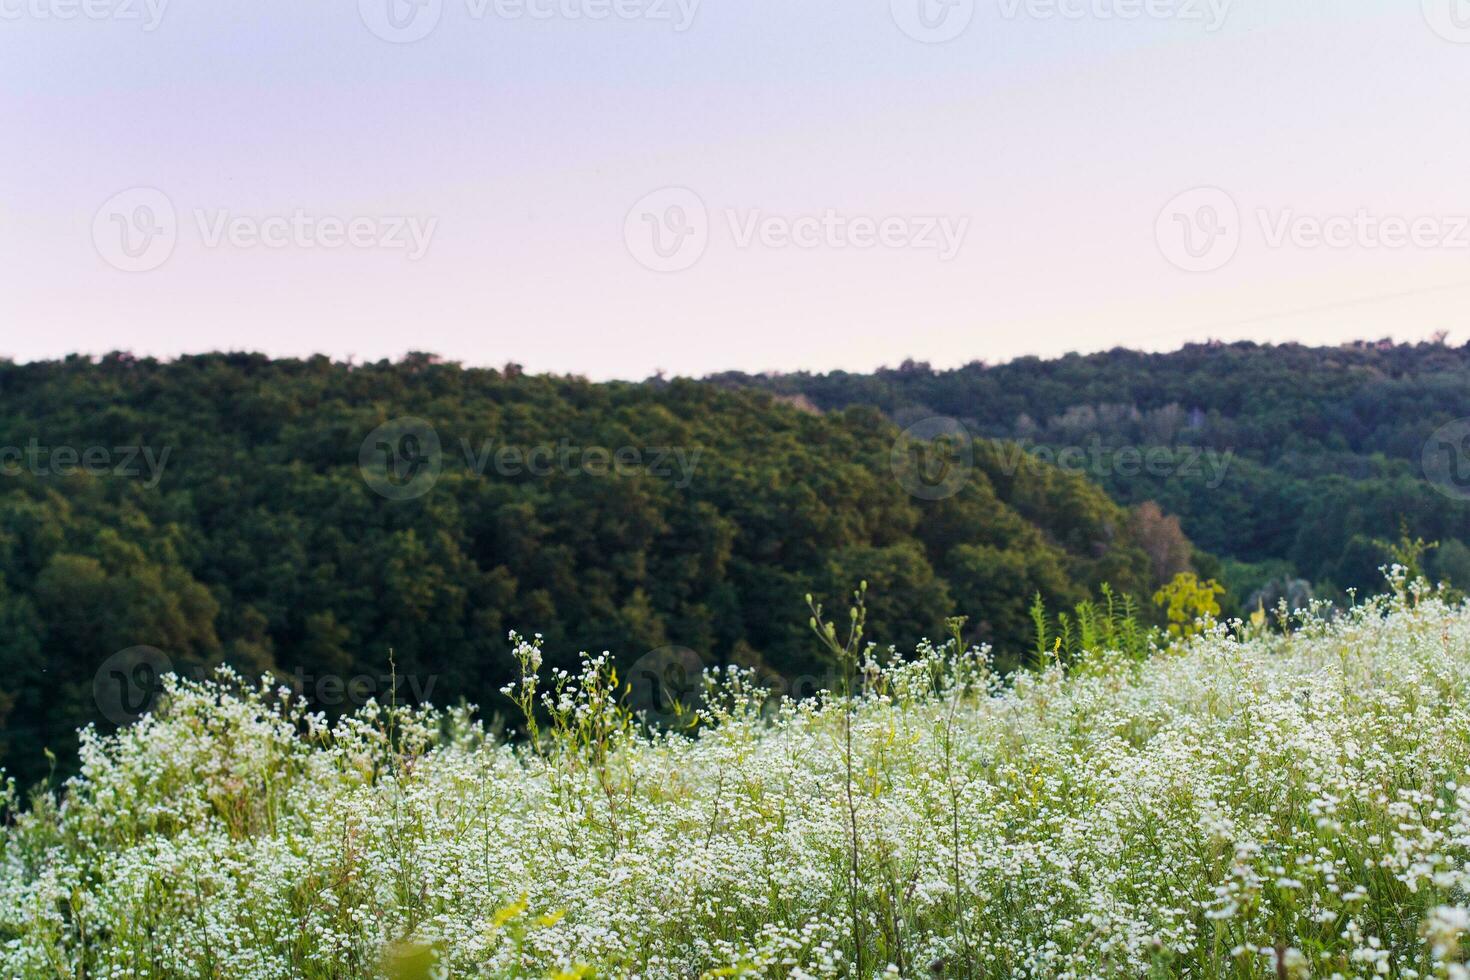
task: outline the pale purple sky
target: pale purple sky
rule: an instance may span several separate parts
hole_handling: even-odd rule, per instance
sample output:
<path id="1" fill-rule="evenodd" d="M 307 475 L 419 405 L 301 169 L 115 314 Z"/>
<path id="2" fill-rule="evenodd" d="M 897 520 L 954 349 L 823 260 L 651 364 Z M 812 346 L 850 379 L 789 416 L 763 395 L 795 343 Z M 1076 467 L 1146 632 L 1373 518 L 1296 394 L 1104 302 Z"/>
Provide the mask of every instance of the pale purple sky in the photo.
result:
<path id="1" fill-rule="evenodd" d="M 1470 340 L 1460 313 L 1470 299 L 1470 3 L 1457 0 L 359 0 L 0 0 L 0 355 L 26 360 L 122 348 L 162 356 L 227 348 L 372 359 L 418 349 L 473 363 L 626 378 L 735 369 L 870 369 L 912 356 L 941 365 L 1125 345 L 1166 349 L 1207 337 L 1320 342 L 1448 332 Z"/>

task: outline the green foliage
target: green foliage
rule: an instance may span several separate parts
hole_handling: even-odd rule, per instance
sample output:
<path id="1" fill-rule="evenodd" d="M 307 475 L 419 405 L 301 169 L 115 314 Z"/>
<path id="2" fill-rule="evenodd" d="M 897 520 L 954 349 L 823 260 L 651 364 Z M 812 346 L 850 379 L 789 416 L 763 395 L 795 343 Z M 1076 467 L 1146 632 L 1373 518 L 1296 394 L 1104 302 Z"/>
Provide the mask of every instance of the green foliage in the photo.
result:
<path id="1" fill-rule="evenodd" d="M 422 355 L 365 365 L 220 353 L 165 363 L 122 356 L 19 365 L 0 362 L 0 447 L 147 447 L 165 462 L 158 479 L 7 466 L 0 482 L 0 763 L 27 783 L 47 772 L 42 748 L 53 747 L 69 773 L 79 725 L 99 721 L 92 683 L 106 658 L 137 645 L 156 647 L 185 676 L 227 663 L 249 674 L 272 669 L 335 714 L 363 702 L 348 693 L 355 678 L 371 681 L 366 693 L 387 699 L 388 650 L 396 650 L 399 699 L 461 699 L 503 711 L 496 692 L 514 679 L 508 632 L 530 623 L 544 632 L 550 667 L 577 669 L 576 650 L 690 648 L 712 665 L 752 658 L 790 677 L 820 670 L 796 595 L 839 593 L 861 578 L 875 586 L 868 627 L 886 643 L 905 645 L 942 632 L 944 617 L 955 607 L 974 613 L 966 641 L 993 643 L 1013 665 L 1028 643 L 1027 605 L 1035 592 L 1070 607 L 1106 581 L 1142 593 L 1155 573 L 1125 511 L 1082 478 L 1039 465 L 1008 468 L 1006 448 L 980 441 L 968 482 L 953 496 L 936 502 L 911 496 L 891 469 L 897 429 L 872 408 L 817 415 L 757 394 L 688 381 L 608 384 L 459 367 Z M 381 425 L 407 416 L 429 420 L 441 446 L 437 481 L 422 496 L 392 501 L 370 487 L 360 463 L 365 442 Z M 493 465 L 499 451 L 563 448 L 637 451 L 644 465 L 627 470 L 575 465 L 539 475 Z"/>
<path id="2" fill-rule="evenodd" d="M 1135 660 L 1144 658 L 1153 651 L 1157 630 L 1141 622 L 1138 605 L 1131 595 L 1117 593 L 1105 582 L 1101 588 L 1102 601 L 1084 600 L 1075 605 L 1072 614 L 1061 610 L 1054 620 L 1049 619 L 1045 601 L 1040 593 L 1036 593 L 1029 611 L 1033 625 L 1035 665 L 1041 667 L 1058 660 L 1073 661 L 1085 654 L 1116 652 Z"/>
<path id="3" fill-rule="evenodd" d="M 1225 588 L 1214 580 L 1202 581 L 1193 573 L 1181 573 L 1154 594 L 1153 602 L 1165 612 L 1169 636 L 1176 638 L 1185 638 L 1196 635 L 1203 631 L 1208 622 L 1218 619 L 1221 612 L 1219 597 L 1225 593 Z"/>
<path id="4" fill-rule="evenodd" d="M 1118 502 L 1134 508 L 1152 501 L 1179 518 L 1189 539 L 1206 551 L 1253 567 L 1281 561 L 1287 567 L 1231 587 L 1231 594 L 1243 601 L 1270 582 L 1308 582 L 1311 593 L 1345 602 L 1348 588 L 1364 593 L 1379 588 L 1384 557 L 1374 540 L 1405 518 L 1411 538 L 1470 544 L 1470 504 L 1460 492 L 1445 493 L 1425 480 L 1423 453 L 1430 436 L 1446 423 L 1470 416 L 1470 345 L 1359 343 L 1330 348 L 1209 342 L 1165 354 L 1120 350 L 1048 360 L 1025 358 L 994 366 L 976 362 L 953 371 L 938 371 L 918 362 L 865 374 L 719 375 L 715 382 L 802 397 L 823 411 L 840 411 L 855 405 L 875 406 L 902 424 L 935 415 L 961 420 L 977 436 L 1014 440 L 1054 455 L 1068 448 L 1085 452 L 1088 472 Z M 1470 566 L 1450 559 L 1436 574 L 1463 588 L 1470 587 Z M 1153 467 L 1114 452 L 1155 453 Z M 1218 570 L 1196 567 L 1194 571 L 1226 581 Z M 1245 605 L 1227 611 L 1248 615 Z M 1092 467 L 1094 449 L 1103 465 Z"/>
<path id="5" fill-rule="evenodd" d="M 1427 578 L 1425 570 L 1425 555 L 1439 548 L 1439 542 L 1428 543 L 1421 537 L 1411 537 L 1406 520 L 1402 524 L 1398 541 L 1378 541 L 1374 543 L 1390 557 L 1392 564 L 1402 567 L 1409 581 L 1415 581 Z"/>

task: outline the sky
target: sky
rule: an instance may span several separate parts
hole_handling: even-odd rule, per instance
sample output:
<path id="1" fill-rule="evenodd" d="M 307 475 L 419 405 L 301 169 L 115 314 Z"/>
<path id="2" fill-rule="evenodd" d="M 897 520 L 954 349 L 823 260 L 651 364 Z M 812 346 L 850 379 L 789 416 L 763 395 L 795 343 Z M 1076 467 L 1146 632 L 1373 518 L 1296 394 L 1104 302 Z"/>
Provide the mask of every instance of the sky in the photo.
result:
<path id="1" fill-rule="evenodd" d="M 1207 339 L 1336 343 L 1353 338 L 1469 338 L 1470 266 L 1470 2 L 1463 0 L 527 0 L 0 0 L 0 356 L 28 360 L 123 349 L 154 357 L 224 349 L 373 360 L 419 350 L 470 363 L 617 379 L 736 370 L 867 370 L 913 358 L 941 366 L 1125 346 L 1164 350 Z"/>

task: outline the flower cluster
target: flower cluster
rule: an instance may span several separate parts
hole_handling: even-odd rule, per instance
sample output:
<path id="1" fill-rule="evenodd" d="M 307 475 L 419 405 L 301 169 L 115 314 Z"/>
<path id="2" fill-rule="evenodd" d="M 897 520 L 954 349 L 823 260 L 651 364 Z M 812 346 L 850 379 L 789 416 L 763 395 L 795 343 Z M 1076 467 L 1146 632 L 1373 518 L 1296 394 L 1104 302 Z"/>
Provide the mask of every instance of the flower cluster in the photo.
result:
<path id="1" fill-rule="evenodd" d="M 972 977 L 1470 977 L 1470 612 L 1418 590 L 1370 602 L 1338 617 L 1303 612 L 1289 636 L 1229 623 L 1145 662 L 1097 650 L 1062 668 L 996 677 L 983 651 L 925 644 L 912 657 L 865 656 L 862 691 L 798 701 L 771 699 L 738 669 L 710 675 L 705 703 L 678 731 L 653 730 L 623 704 L 612 658 L 585 657 L 582 671 L 540 678 L 540 641 L 515 641 L 523 675 L 506 693 L 540 721 L 514 741 L 496 738 L 465 709 L 446 713 L 373 705 L 333 723 L 272 684 L 225 674 L 208 683 L 171 680 L 158 712 L 112 736 L 84 735 L 82 771 L 59 795 L 19 808 L 12 789 L 0 845 L 0 975 L 19 976 L 298 978 L 358 976 L 850 976 L 860 961 L 869 975 Z M 853 765 L 843 756 L 850 721 Z"/>

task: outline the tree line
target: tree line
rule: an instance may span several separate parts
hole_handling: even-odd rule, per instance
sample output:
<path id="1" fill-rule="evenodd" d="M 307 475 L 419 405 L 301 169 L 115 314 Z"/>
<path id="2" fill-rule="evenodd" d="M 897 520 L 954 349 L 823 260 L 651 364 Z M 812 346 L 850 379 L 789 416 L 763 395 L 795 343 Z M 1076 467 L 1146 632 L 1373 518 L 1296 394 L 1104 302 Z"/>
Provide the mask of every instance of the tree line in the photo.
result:
<path id="1" fill-rule="evenodd" d="M 1439 543 L 1426 557 L 1426 573 L 1464 588 L 1470 583 L 1470 429 L 1470 366 L 1470 345 L 1454 348 L 1439 341 L 1423 343 L 1359 342 L 1338 347 L 1205 343 L 1162 354 L 1123 350 L 939 370 L 915 361 L 869 374 L 718 375 L 715 384 L 765 390 L 827 412 L 868 404 L 902 425 L 933 416 L 953 417 L 979 436 L 1014 441 L 1061 461 L 1069 450 L 1085 462 L 1077 468 L 1130 508 L 1151 500 L 1180 518 L 1185 534 L 1203 550 L 1222 557 L 1222 575 L 1238 613 L 1282 597 L 1337 599 L 1382 588 L 1379 568 L 1393 557 L 1390 542 L 1404 536 Z M 1120 465 L 1121 453 L 1138 453 L 1144 464 Z M 1148 453 L 1164 453 L 1161 465 L 1149 465 Z"/>
<path id="2" fill-rule="evenodd" d="M 166 362 L 116 355 L 27 364 L 0 363 L 0 765 L 24 781 L 45 774 L 48 749 L 67 765 L 78 725 L 118 723 L 105 687 L 144 667 L 196 672 L 227 663 L 249 676 L 266 671 L 344 709 L 366 696 L 478 702 L 490 714 L 505 708 L 497 691 L 514 676 L 508 631 L 544 634 L 549 666 L 573 666 L 578 650 L 612 651 L 625 660 L 672 646 L 695 651 L 702 661 L 802 674 L 816 666 L 803 595 L 844 597 L 858 580 L 870 582 L 869 630 L 900 648 L 942 631 L 946 616 L 968 614 L 970 640 L 993 643 L 1005 661 L 1028 649 L 1035 596 L 1067 609 L 1103 586 L 1144 597 L 1179 570 L 1210 565 L 1160 506 L 1121 506 L 1086 479 L 984 439 L 953 447 L 943 439 L 906 444 L 893 420 L 866 404 L 818 413 L 774 394 L 686 380 L 618 384 L 458 366 L 423 354 L 365 365 L 221 353 Z"/>

